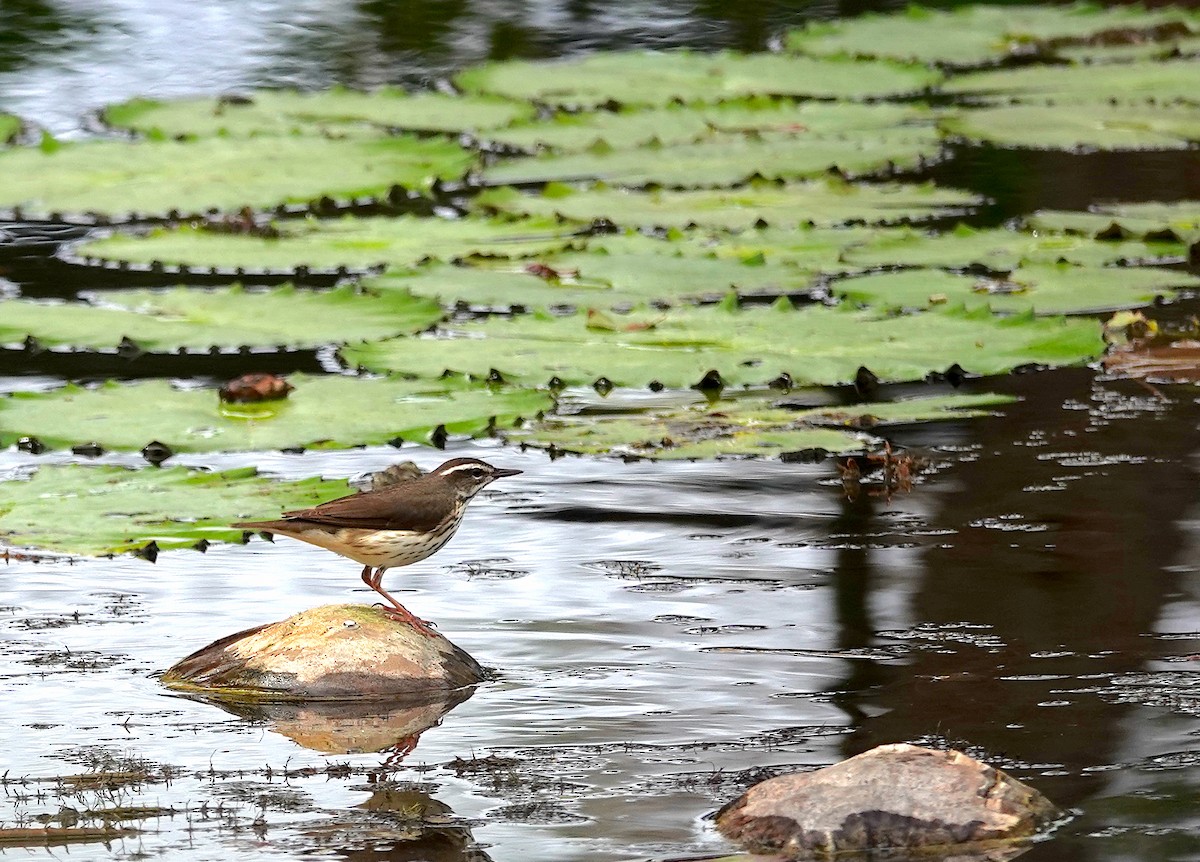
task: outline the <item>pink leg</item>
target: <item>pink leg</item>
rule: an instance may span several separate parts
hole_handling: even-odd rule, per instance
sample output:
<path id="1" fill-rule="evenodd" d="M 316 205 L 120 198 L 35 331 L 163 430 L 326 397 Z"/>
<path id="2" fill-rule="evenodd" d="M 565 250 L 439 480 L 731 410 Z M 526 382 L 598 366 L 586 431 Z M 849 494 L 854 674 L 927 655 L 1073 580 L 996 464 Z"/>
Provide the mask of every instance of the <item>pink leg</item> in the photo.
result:
<path id="1" fill-rule="evenodd" d="M 437 635 L 431 628 L 432 624 L 415 616 L 381 586 L 381 582 L 385 567 L 380 567 L 373 570 L 370 566 L 365 566 L 362 575 L 362 579 L 370 588 L 380 594 L 391 604 L 392 608 L 384 608 L 385 613 L 393 620 L 407 623 L 426 636 L 433 637 Z"/>

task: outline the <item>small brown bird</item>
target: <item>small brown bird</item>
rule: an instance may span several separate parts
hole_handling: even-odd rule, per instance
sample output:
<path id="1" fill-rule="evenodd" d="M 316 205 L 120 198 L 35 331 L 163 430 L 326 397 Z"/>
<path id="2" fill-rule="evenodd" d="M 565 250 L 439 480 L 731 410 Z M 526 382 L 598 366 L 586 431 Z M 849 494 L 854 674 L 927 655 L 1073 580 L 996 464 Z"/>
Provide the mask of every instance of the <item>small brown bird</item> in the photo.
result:
<path id="1" fill-rule="evenodd" d="M 431 556 L 449 541 L 461 522 L 468 502 L 483 488 L 496 479 L 520 474 L 522 470 L 498 468 L 475 458 L 458 458 L 447 461 L 427 474 L 389 486 L 336 499 L 308 509 L 285 512 L 280 520 L 235 523 L 235 527 L 276 533 L 325 548 L 364 565 L 361 577 L 366 584 L 390 602 L 389 614 L 432 636 L 427 622 L 416 617 L 381 586 L 382 575 L 388 568 L 409 565 Z"/>

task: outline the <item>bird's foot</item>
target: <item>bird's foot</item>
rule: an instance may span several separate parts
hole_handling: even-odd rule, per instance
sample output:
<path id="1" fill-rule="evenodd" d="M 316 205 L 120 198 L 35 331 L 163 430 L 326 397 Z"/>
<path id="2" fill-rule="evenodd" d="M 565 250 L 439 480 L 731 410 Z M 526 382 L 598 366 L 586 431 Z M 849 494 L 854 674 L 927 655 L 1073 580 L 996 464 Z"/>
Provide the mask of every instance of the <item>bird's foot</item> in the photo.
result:
<path id="1" fill-rule="evenodd" d="M 434 631 L 435 623 L 419 618 L 403 607 L 391 607 L 381 603 L 376 604 L 382 608 L 384 614 L 391 620 L 406 623 L 423 634 L 430 637 L 435 637 L 439 634 Z"/>

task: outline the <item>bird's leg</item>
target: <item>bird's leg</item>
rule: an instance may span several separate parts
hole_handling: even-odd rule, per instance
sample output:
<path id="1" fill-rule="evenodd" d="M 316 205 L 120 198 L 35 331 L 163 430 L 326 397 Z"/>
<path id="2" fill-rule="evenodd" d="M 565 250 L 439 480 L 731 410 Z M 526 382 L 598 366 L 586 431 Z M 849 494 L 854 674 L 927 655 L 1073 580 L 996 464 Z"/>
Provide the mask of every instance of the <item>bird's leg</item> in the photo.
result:
<path id="1" fill-rule="evenodd" d="M 378 567 L 372 571 L 371 566 L 366 566 L 363 571 L 362 578 L 367 585 L 382 596 L 391 604 L 392 608 L 384 608 L 384 613 L 394 620 L 407 623 L 425 635 L 432 637 L 437 634 L 430 628 L 433 624 L 414 615 L 381 586 L 382 576 L 387 567 Z"/>

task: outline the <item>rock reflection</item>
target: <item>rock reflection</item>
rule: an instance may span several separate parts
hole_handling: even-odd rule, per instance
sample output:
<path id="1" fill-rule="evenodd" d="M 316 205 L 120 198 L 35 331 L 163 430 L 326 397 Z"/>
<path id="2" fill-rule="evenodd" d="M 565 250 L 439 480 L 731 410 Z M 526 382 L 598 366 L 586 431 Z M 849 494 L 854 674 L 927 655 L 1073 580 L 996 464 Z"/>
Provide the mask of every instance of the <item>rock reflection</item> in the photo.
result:
<path id="1" fill-rule="evenodd" d="M 238 717 L 268 725 L 274 731 L 291 739 L 303 747 L 326 754 L 388 753 L 387 764 L 397 764 L 416 748 L 421 733 L 439 724 L 446 714 L 473 694 L 475 688 L 469 687 L 430 695 L 428 699 L 384 702 L 373 701 L 237 702 L 193 695 L 189 698 L 212 704 Z"/>

